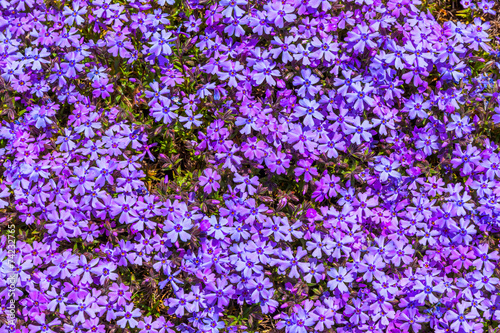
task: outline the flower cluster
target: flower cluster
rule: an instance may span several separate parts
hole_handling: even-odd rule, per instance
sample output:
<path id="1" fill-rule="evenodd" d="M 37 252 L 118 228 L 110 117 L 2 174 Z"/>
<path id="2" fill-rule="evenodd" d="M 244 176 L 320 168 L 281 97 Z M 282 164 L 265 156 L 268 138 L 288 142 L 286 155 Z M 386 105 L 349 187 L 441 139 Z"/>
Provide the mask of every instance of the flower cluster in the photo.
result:
<path id="1" fill-rule="evenodd" d="M 498 82 L 499 57 L 491 23 L 499 9 L 495 1 L 462 1 L 464 22 L 437 19 L 435 3 L 416 0 L 231 0 L 209 1 L 187 0 L 78 0 L 71 2 L 32 0 L 0 0 L 0 84 L 2 104 L 0 131 L 0 224 L 15 223 L 18 235 L 14 265 L 7 265 L 6 236 L 2 236 L 0 255 L 0 313 L 6 315 L 10 297 L 16 300 L 16 324 L 1 324 L 0 333 L 111 332 L 165 333 L 282 330 L 293 333 L 318 332 L 484 332 L 500 321 L 499 287 L 500 175 Z M 16 273 L 16 290 L 9 289 L 5 277 Z"/>

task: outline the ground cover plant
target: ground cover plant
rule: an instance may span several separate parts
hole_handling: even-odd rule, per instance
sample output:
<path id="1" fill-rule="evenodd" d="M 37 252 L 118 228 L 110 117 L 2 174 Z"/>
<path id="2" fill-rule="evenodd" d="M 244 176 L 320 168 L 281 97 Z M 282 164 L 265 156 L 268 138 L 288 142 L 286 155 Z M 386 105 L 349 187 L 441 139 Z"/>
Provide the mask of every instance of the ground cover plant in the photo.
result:
<path id="1" fill-rule="evenodd" d="M 500 320 L 499 264 L 500 208 L 500 111 L 498 90 L 500 69 L 498 5 L 494 0 L 446 2 L 411 0 L 250 0 L 92 0 L 0 0 L 0 221 L 2 229 L 0 256 L 0 333 L 107 332 L 153 333 L 208 332 L 495 332 Z"/>

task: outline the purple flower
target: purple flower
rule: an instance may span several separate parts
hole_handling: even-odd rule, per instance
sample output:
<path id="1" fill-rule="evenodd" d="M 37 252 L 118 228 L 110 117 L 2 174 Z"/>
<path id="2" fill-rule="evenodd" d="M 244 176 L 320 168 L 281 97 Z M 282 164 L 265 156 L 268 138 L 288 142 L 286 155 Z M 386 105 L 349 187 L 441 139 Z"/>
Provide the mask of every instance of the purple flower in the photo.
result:
<path id="1" fill-rule="evenodd" d="M 90 269 L 92 273 L 97 275 L 99 278 L 100 283 L 104 283 L 107 279 L 113 280 L 113 281 L 117 279 L 118 275 L 117 273 L 114 273 L 117 267 L 116 264 L 112 263 L 100 263 L 99 265 L 94 268 Z"/>
<path id="2" fill-rule="evenodd" d="M 258 62 L 254 67 L 253 77 L 257 83 L 257 84 L 261 84 L 265 79 L 268 84 L 272 86 L 276 85 L 276 81 L 274 80 L 273 76 L 280 76 L 280 72 L 273 68 L 277 65 L 274 63 L 272 63 L 267 60 L 263 60 L 262 62 Z"/>
<path id="3" fill-rule="evenodd" d="M 496 14 L 496 11 L 493 10 L 494 5 L 495 7 L 495 2 L 491 1 L 483 0 L 478 4 L 478 8 L 482 10 L 485 14 L 489 14 L 494 15 Z"/>
<path id="4" fill-rule="evenodd" d="M 300 86 L 298 93 L 299 96 L 304 97 L 306 96 L 306 94 L 313 96 L 317 94 L 321 89 L 313 85 L 320 81 L 317 76 L 313 75 L 311 69 L 304 69 L 300 71 L 302 76 L 298 76 L 294 77 L 293 84 L 295 86 Z"/>
<path id="5" fill-rule="evenodd" d="M 345 307 L 345 313 L 350 316 L 348 321 L 356 325 L 360 323 L 365 323 L 369 318 L 369 316 L 365 313 L 369 308 L 368 304 L 362 302 L 359 298 L 355 298 L 353 301 L 352 305 L 348 304 Z"/>
<path id="6" fill-rule="evenodd" d="M 190 302 L 191 302 L 196 298 L 191 294 L 185 294 L 183 289 L 178 289 L 175 294 L 176 298 L 169 298 L 168 301 L 165 301 L 165 304 L 170 307 L 171 311 L 169 311 L 175 313 L 176 316 L 181 317 L 184 315 L 184 311 L 187 310 L 191 309 L 192 305 Z M 175 311 L 172 310 L 176 307 Z"/>
<path id="7" fill-rule="evenodd" d="M 208 231 L 207 234 L 217 239 L 224 239 L 226 235 L 230 233 L 232 228 L 228 226 L 227 227 L 228 221 L 228 220 L 224 218 L 217 219 L 215 216 L 211 216 L 209 219 L 211 226 Z"/>
<path id="8" fill-rule="evenodd" d="M 312 162 L 307 160 L 300 160 L 297 164 L 298 166 L 294 171 L 296 177 L 298 177 L 302 175 L 304 175 L 304 180 L 307 182 L 311 181 L 314 177 L 318 176 L 317 169 L 318 168 L 312 167 Z"/>
<path id="9" fill-rule="evenodd" d="M 83 70 L 84 66 L 83 64 L 79 64 L 79 62 L 83 60 L 85 58 L 83 56 L 74 52 L 71 52 L 65 56 L 65 59 L 69 62 L 65 62 L 61 63 L 61 68 L 65 73 L 65 75 L 69 78 L 74 78 L 77 76 L 77 72 L 79 72 Z"/>
<path id="10" fill-rule="evenodd" d="M 469 319 L 473 319 L 476 317 L 472 313 L 466 314 L 465 313 L 466 306 L 465 306 L 464 302 L 456 304 L 456 312 L 450 311 L 447 312 L 446 319 L 452 323 L 450 327 L 457 332 L 458 332 L 460 328 L 465 329 L 463 330 L 468 331 L 472 328 L 467 320 Z"/>
<path id="11" fill-rule="evenodd" d="M 352 142 L 357 144 L 361 144 L 360 138 L 362 138 L 366 141 L 369 141 L 371 139 L 372 135 L 369 130 L 372 128 L 368 120 L 365 120 L 361 123 L 360 117 L 357 117 L 352 120 L 352 124 L 348 123 L 345 124 L 345 134 L 353 134 L 351 141 Z"/>
<path id="12" fill-rule="evenodd" d="M 270 51 L 274 59 L 278 58 L 279 55 L 282 54 L 282 61 L 285 63 L 290 62 L 294 59 L 290 53 L 296 53 L 296 46 L 290 43 L 296 42 L 296 38 L 292 36 L 286 37 L 283 42 L 279 37 L 275 36 L 273 41 L 271 41 L 271 45 L 276 45 L 279 47 Z M 310 69 L 309 72 L 310 75 Z M 295 86 L 295 81 L 294 84 Z"/>
<path id="13" fill-rule="evenodd" d="M 167 56 L 172 54 L 172 50 L 170 46 L 170 42 L 171 42 L 176 38 L 171 38 L 172 34 L 173 33 L 162 30 L 160 32 L 156 32 L 152 35 L 151 39 L 149 51 L 156 56 L 163 55 Z"/>
<path id="14" fill-rule="evenodd" d="M 316 201 L 322 201 L 326 198 L 336 197 L 340 188 L 340 186 L 338 183 L 340 179 L 339 177 L 333 176 L 326 174 L 318 181 L 314 183 L 317 187 L 316 191 L 312 195 Z"/>
<path id="15" fill-rule="evenodd" d="M 133 44 L 129 41 L 121 38 L 117 38 L 109 41 L 107 45 L 109 47 L 108 52 L 112 54 L 113 56 L 117 57 L 118 55 L 123 58 L 130 58 L 132 54 L 128 51 L 135 51 Z"/>
<path id="16" fill-rule="evenodd" d="M 12 86 L 17 92 L 22 93 L 28 91 L 30 86 L 32 85 L 32 81 L 31 83 L 29 78 L 30 77 L 25 74 L 21 74 L 18 78 L 14 76 L 13 75 L 11 84 Z"/>
<path id="17" fill-rule="evenodd" d="M 460 245 L 456 248 L 458 249 L 453 250 L 449 258 L 454 261 L 453 263 L 453 267 L 458 270 L 462 268 L 462 266 L 466 269 L 468 269 L 472 264 L 471 258 L 472 259 L 474 259 L 474 254 L 471 250 L 470 252 L 468 247 Z"/>
<path id="18" fill-rule="evenodd" d="M 126 302 L 131 300 L 132 293 L 128 291 L 129 289 L 127 286 L 122 283 L 119 285 L 115 283 L 109 288 L 111 292 L 109 294 L 110 301 L 115 302 L 116 302 L 116 304 L 120 306 L 125 305 L 128 303 Z"/>
<path id="19" fill-rule="evenodd" d="M 235 173 L 235 175 L 234 182 L 239 183 L 241 183 L 234 188 L 241 190 L 239 191 L 243 192 L 247 191 L 250 195 L 252 195 L 256 192 L 256 188 L 253 186 L 257 186 L 259 185 L 259 181 L 257 176 L 255 176 L 251 178 L 248 176 L 242 176 L 237 173 Z"/>
<path id="20" fill-rule="evenodd" d="M 340 292 L 347 293 L 348 289 L 346 285 L 347 282 L 347 284 L 351 283 L 354 279 L 351 274 L 351 273 L 347 271 L 345 267 L 340 267 L 338 270 L 334 268 L 333 268 L 328 271 L 328 275 L 332 278 L 327 284 L 328 287 L 332 290 L 338 289 Z"/>
<path id="21" fill-rule="evenodd" d="M 441 283 L 434 285 L 433 281 L 434 281 L 433 277 L 428 274 L 425 278 L 425 284 L 419 280 L 415 281 L 415 286 L 413 287 L 418 293 L 412 298 L 417 301 L 422 305 L 428 297 L 428 301 L 433 304 L 438 302 L 438 298 L 432 293 L 436 292 L 439 293 L 443 293 L 444 289 Z"/>
<path id="22" fill-rule="evenodd" d="M 182 122 L 186 124 L 182 125 L 186 128 L 191 129 L 191 126 L 198 127 L 202 124 L 202 121 L 198 120 L 199 119 L 204 117 L 200 114 L 193 115 L 192 111 L 190 110 L 186 110 L 185 112 L 187 116 L 188 117 L 180 116 L 179 119 Z"/>
<path id="23" fill-rule="evenodd" d="M 404 330 L 409 331 L 410 326 L 414 330 L 412 331 L 418 332 L 420 329 L 422 325 L 421 324 L 424 320 L 424 318 L 421 318 L 417 309 L 413 308 L 410 308 L 406 310 L 401 314 L 401 319 L 405 322 L 399 327 Z"/>
<path id="24" fill-rule="evenodd" d="M 95 178 L 89 171 L 86 167 L 78 167 L 74 169 L 74 177 L 71 177 L 68 179 L 70 186 L 75 187 L 74 193 L 80 195 L 85 195 L 86 191 L 90 191 L 93 189 L 94 183 L 92 180 Z"/>
<path id="25" fill-rule="evenodd" d="M 210 169 L 206 169 L 205 168 L 204 173 L 205 176 L 200 176 L 199 178 L 200 182 L 200 186 L 203 186 L 203 189 L 205 193 L 210 194 L 212 191 L 217 192 L 220 187 L 219 183 L 217 182 L 222 178 L 214 170 Z"/>
<path id="26" fill-rule="evenodd" d="M 383 182 L 387 180 L 389 176 L 397 178 L 401 178 L 401 174 L 395 170 L 401 165 L 397 162 L 392 162 L 386 158 L 384 156 L 381 160 L 381 163 L 375 166 L 375 170 L 376 170 L 381 173 L 380 174 L 380 178 Z"/>
<path id="27" fill-rule="evenodd" d="M 334 58 L 334 52 L 338 51 L 338 44 L 333 41 L 333 36 L 329 35 L 321 41 L 318 37 L 314 37 L 311 43 L 312 46 L 319 48 L 311 55 L 319 59 L 323 58 L 330 63 Z"/>
<path id="28" fill-rule="evenodd" d="M 313 100 L 303 99 L 299 101 L 300 106 L 296 106 L 296 111 L 293 115 L 297 117 L 301 117 L 305 116 L 303 122 L 305 126 L 313 127 L 315 123 L 314 124 L 314 119 L 323 120 L 324 116 L 318 111 L 320 104 Z"/>
<path id="29" fill-rule="evenodd" d="M 302 247 L 299 247 L 296 252 L 295 256 L 290 248 L 288 248 L 280 255 L 285 259 L 276 259 L 275 262 L 280 266 L 278 271 L 282 272 L 291 267 L 290 273 L 287 275 L 292 278 L 295 277 L 300 277 L 298 269 L 299 267 L 302 272 L 307 272 L 309 265 L 308 263 L 298 261 L 302 258 L 307 254 L 307 251 L 303 250 Z"/>
<path id="30" fill-rule="evenodd" d="M 206 299 L 209 304 L 216 304 L 220 309 L 228 305 L 231 298 L 234 293 L 234 287 L 230 284 L 228 282 L 225 278 L 220 278 L 214 283 L 209 283 L 207 286 L 207 290 Z"/>
<path id="31" fill-rule="evenodd" d="M 479 154 L 478 149 L 470 144 L 468 145 L 466 150 L 462 152 L 462 148 L 457 144 L 453 154 L 459 156 L 451 160 L 451 162 L 454 168 L 458 167 L 459 165 L 463 164 L 462 170 L 465 175 L 470 174 L 473 166 L 479 164 L 481 157 L 477 155 Z"/>
<path id="32" fill-rule="evenodd" d="M 299 125 L 295 125 L 288 133 L 288 143 L 294 143 L 293 148 L 297 150 L 302 154 L 306 151 L 313 151 L 317 144 L 317 143 L 313 141 L 314 135 L 311 131 L 304 131 L 303 127 Z"/>
<path id="33" fill-rule="evenodd" d="M 167 232 L 167 236 L 170 241 L 174 243 L 179 239 L 184 242 L 188 241 L 191 237 L 190 233 L 185 232 L 193 227 L 190 220 L 178 220 L 175 222 L 169 221 L 171 220 L 166 220 L 163 229 L 163 231 Z"/>
<path id="34" fill-rule="evenodd" d="M 241 18 L 237 17 L 233 18 L 227 18 L 224 20 L 227 24 L 228 23 L 224 29 L 224 32 L 228 34 L 229 36 L 233 36 L 233 35 L 237 37 L 243 36 L 245 35 L 245 31 L 242 26 L 243 24 L 243 26 L 248 24 L 248 18 L 245 16 Z"/>
<path id="35" fill-rule="evenodd" d="M 418 149 L 423 149 L 426 155 L 432 155 L 434 150 L 439 149 L 439 144 L 435 141 L 439 138 L 435 135 L 429 134 L 420 133 L 422 134 L 419 134 L 420 139 L 415 142 L 415 147 Z"/>
<path id="36" fill-rule="evenodd" d="M 71 304 L 67 306 L 68 313 L 71 315 L 77 313 L 75 317 L 76 322 L 84 323 L 86 319 L 85 318 L 85 313 L 92 318 L 96 318 L 96 313 L 95 315 L 96 310 L 93 306 L 94 301 L 95 303 L 95 299 L 90 293 L 84 298 L 78 298 L 75 302 L 75 304 Z"/>
<path id="37" fill-rule="evenodd" d="M 385 267 L 385 263 L 382 261 L 380 256 L 376 255 L 367 254 L 363 259 L 363 261 L 360 266 L 358 270 L 359 273 L 366 273 L 363 275 L 363 279 L 369 282 L 373 281 L 373 277 L 380 278 L 383 273 L 379 270 Z"/>
<path id="38" fill-rule="evenodd" d="M 264 8 L 267 11 L 268 19 L 272 21 L 277 27 L 282 28 L 284 27 L 284 22 L 293 22 L 297 16 L 293 14 L 294 10 L 293 6 L 288 4 L 284 4 L 281 2 L 274 2 L 269 5 L 265 5 Z"/>
<path id="39" fill-rule="evenodd" d="M 285 174 L 287 173 L 286 169 L 290 167 L 290 159 L 288 159 L 286 154 L 279 152 L 277 154 L 273 153 L 268 157 L 265 160 L 266 164 L 272 172 L 276 172 L 278 174 Z"/>
<path id="40" fill-rule="evenodd" d="M 30 331 L 34 333 L 38 332 L 51 333 L 55 333 L 50 327 L 61 324 L 61 322 L 59 319 L 55 319 L 52 321 L 48 323 L 46 322 L 46 318 L 44 313 L 42 313 L 37 316 L 36 315 L 34 319 L 38 325 L 30 324 L 28 327 Z"/>
<path id="41" fill-rule="evenodd" d="M 219 5 L 226 7 L 222 12 L 221 14 L 225 16 L 226 17 L 232 17 L 234 13 L 235 18 L 236 17 L 241 17 L 245 12 L 244 10 L 239 7 L 239 6 L 243 6 L 247 4 L 247 0 L 222 0 Z"/>
<path id="42" fill-rule="evenodd" d="M 76 270 L 78 260 L 77 256 L 71 254 L 71 251 L 66 251 L 62 254 L 57 256 L 52 262 L 56 265 L 49 268 L 49 273 L 53 276 L 57 276 L 55 275 L 61 274 L 61 278 L 65 278 L 71 276 L 70 271 Z"/>
<path id="43" fill-rule="evenodd" d="M 324 279 L 324 274 L 323 274 L 325 270 L 323 264 L 321 264 L 317 265 L 316 263 L 312 262 L 311 261 L 309 268 L 308 272 L 307 270 L 307 275 L 304 276 L 304 280 L 308 283 L 312 283 L 312 279 L 314 276 L 315 281 L 318 283 Z"/>
<path id="44" fill-rule="evenodd" d="M 237 73 L 243 69 L 244 69 L 244 66 L 242 65 L 237 61 L 235 62 L 230 62 L 224 63 L 223 70 L 225 70 L 217 73 L 217 74 L 221 80 L 225 80 L 229 79 L 228 85 L 232 87 L 236 87 L 238 84 L 238 80 L 240 81 L 244 79 L 244 76 L 240 74 Z"/>
<path id="45" fill-rule="evenodd" d="M 141 314 L 141 312 L 138 308 L 134 309 L 134 304 L 130 304 L 125 306 L 123 310 L 116 313 L 117 318 L 118 317 L 124 317 L 117 321 L 117 324 L 122 328 L 126 328 L 127 324 L 131 327 L 129 328 L 134 328 L 138 325 L 138 321 L 133 318 L 138 318 Z"/>
<path id="46" fill-rule="evenodd" d="M 335 323 L 334 319 L 334 315 L 330 309 L 329 307 L 316 307 L 315 312 L 309 313 L 312 318 L 316 323 L 315 327 L 313 328 L 316 330 L 323 331 L 326 329 L 324 328 L 330 329 Z"/>
<path id="47" fill-rule="evenodd" d="M 149 317 L 146 317 L 138 323 L 137 328 L 142 330 L 139 332 L 150 333 L 157 333 L 159 328 L 161 327 L 161 324 L 159 320 L 157 320 L 153 322 L 153 320 L 151 316 L 147 316 Z"/>
<path id="48" fill-rule="evenodd" d="M 459 225 L 453 224 L 450 225 L 450 230 L 455 233 L 455 236 L 451 239 L 455 242 L 464 243 L 468 245 L 472 239 L 472 235 L 476 234 L 476 230 L 473 224 L 469 226 L 469 221 L 468 221 L 461 217 Z"/>
<path id="49" fill-rule="evenodd" d="M 45 47 L 40 51 L 36 48 L 30 52 L 27 49 L 26 52 L 28 54 L 32 61 L 31 66 L 32 70 L 38 70 L 42 68 L 41 65 L 43 63 L 49 63 L 49 61 L 45 59 L 42 59 L 50 55 L 50 54 Z M 14 72 L 11 73 L 14 74 Z"/>
<path id="50" fill-rule="evenodd" d="M 496 288 L 495 286 L 499 283 L 500 280 L 498 278 L 492 277 L 493 273 L 493 271 L 489 270 L 483 270 L 483 272 L 477 271 L 476 270 L 473 274 L 474 278 L 477 280 L 475 285 L 477 289 L 482 289 L 483 287 L 487 290 L 491 292 L 495 292 Z"/>
<path id="51" fill-rule="evenodd" d="M 171 105 L 171 100 L 160 96 L 160 103 L 155 103 L 151 109 L 151 114 L 155 119 L 157 121 L 161 121 L 166 124 L 172 123 L 178 116 L 174 111 L 179 108 L 175 105 Z"/>
<path id="52" fill-rule="evenodd" d="M 87 9 L 84 7 L 80 8 L 79 4 L 75 2 L 72 6 L 72 9 L 66 6 L 64 8 L 63 15 L 67 16 L 64 22 L 64 23 L 69 25 L 70 26 L 74 24 L 72 23 L 76 23 L 76 25 L 78 25 L 82 24 L 85 20 L 81 15 L 83 15 L 87 13 Z"/>
<path id="53" fill-rule="evenodd" d="M 94 91 L 93 89 L 93 94 L 94 98 L 101 97 L 101 98 L 105 98 L 109 97 L 112 92 L 114 91 L 113 86 L 113 84 L 108 84 L 109 80 L 105 77 L 104 77 L 97 80 L 93 81 L 92 85 L 95 89 Z"/>
<path id="54" fill-rule="evenodd" d="M 441 52 L 438 56 L 439 59 L 443 62 L 445 62 L 448 58 L 449 64 L 453 65 L 459 62 L 460 60 L 458 56 L 454 53 L 463 54 L 467 50 L 461 45 L 460 44 L 457 46 L 458 41 L 454 41 L 450 42 Z"/>
<path id="55" fill-rule="evenodd" d="M 447 131 L 455 131 L 455 135 L 460 138 L 465 134 L 471 133 L 472 129 L 472 128 L 469 124 L 469 117 L 467 117 L 461 118 L 460 115 L 456 114 L 452 114 L 451 117 L 454 120 L 446 126 Z"/>
<path id="56" fill-rule="evenodd" d="M 203 329 L 207 332 L 214 333 L 218 333 L 220 328 L 221 329 L 225 327 L 225 325 L 224 321 L 220 320 L 219 319 L 219 314 L 216 314 L 210 318 L 208 318 L 204 319 L 203 323 L 204 323 Z"/>
<path id="57" fill-rule="evenodd" d="M 353 49 L 361 53 L 364 52 L 366 46 L 373 49 L 377 46 L 371 39 L 379 36 L 378 32 L 372 32 L 370 27 L 365 25 L 361 26 L 357 26 L 354 30 L 349 32 L 346 40 L 353 43 Z"/>
<path id="58" fill-rule="evenodd" d="M 500 256 L 498 255 L 498 251 L 494 251 L 490 253 L 488 253 L 488 245 L 486 244 L 480 244 L 475 250 L 477 258 L 473 263 L 473 264 L 476 268 L 480 270 L 483 266 L 484 263 L 484 269 L 490 271 L 494 270 L 495 266 L 490 260 L 495 261 L 499 260 Z"/>
<path id="59" fill-rule="evenodd" d="M 132 219 L 138 215 L 134 207 L 137 199 L 131 196 L 119 195 L 117 199 L 114 200 L 111 209 L 111 215 L 115 216 L 119 215 L 119 223 L 130 223 Z"/>

